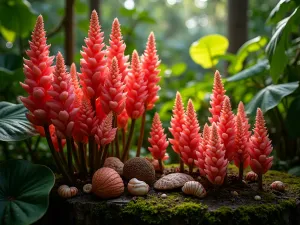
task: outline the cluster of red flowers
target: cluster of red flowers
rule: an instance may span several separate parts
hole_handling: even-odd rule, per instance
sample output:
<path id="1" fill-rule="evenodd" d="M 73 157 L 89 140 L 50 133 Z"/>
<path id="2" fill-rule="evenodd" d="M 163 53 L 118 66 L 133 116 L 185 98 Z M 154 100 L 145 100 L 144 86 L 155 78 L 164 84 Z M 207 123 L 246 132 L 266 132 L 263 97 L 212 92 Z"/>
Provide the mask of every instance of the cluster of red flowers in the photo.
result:
<path id="1" fill-rule="evenodd" d="M 184 163 L 189 167 L 191 172 L 194 165 L 198 167 L 201 175 L 206 177 L 212 184 L 221 185 L 227 173 L 227 166 L 230 161 L 234 161 L 235 165 L 240 168 L 240 179 L 242 179 L 243 173 L 243 169 L 250 165 L 253 171 L 259 175 L 265 174 L 271 166 L 273 157 L 269 157 L 272 150 L 271 142 L 269 140 L 262 112 L 258 107 L 254 130 L 254 134 L 251 136 L 250 126 L 245 112 L 243 102 L 239 103 L 237 114 L 236 116 L 232 111 L 229 97 L 225 95 L 225 90 L 219 72 L 215 72 L 213 92 L 211 96 L 211 108 L 209 109 L 212 115 L 209 119 L 211 126 L 205 125 L 201 136 L 200 129 L 193 106 L 193 102 L 189 99 L 186 113 L 179 93 L 177 93 L 171 123 L 170 131 L 174 138 L 169 140 L 174 151 L 179 154 Z"/>
<path id="2" fill-rule="evenodd" d="M 144 54 L 140 57 L 137 51 L 133 51 L 130 64 L 129 57 L 124 54 L 126 47 L 122 37 L 119 21 L 114 19 L 108 47 L 106 47 L 96 11 L 92 11 L 88 36 L 85 40 L 85 45 L 81 52 L 80 69 L 81 73 L 77 73 L 73 63 L 69 72 L 67 71 L 62 54 L 58 53 L 56 59 L 56 65 L 52 66 L 54 57 L 48 55 L 50 46 L 46 44 L 46 37 L 42 15 L 38 17 L 32 36 L 29 50 L 25 52 L 30 59 L 24 59 L 24 73 L 27 79 L 20 85 L 28 92 L 28 97 L 22 97 L 21 101 L 28 108 L 27 119 L 35 125 L 42 135 L 48 135 L 49 147 L 60 153 L 67 142 L 68 156 L 68 166 L 72 171 L 72 149 L 76 163 L 76 149 L 80 150 L 81 162 L 77 165 L 84 171 L 85 158 L 83 145 L 89 144 L 89 168 L 102 164 L 95 163 L 93 157 L 106 157 L 108 145 L 118 138 L 118 129 L 122 130 L 123 160 L 127 158 L 135 120 L 142 117 L 142 129 L 146 111 L 152 109 L 159 98 L 157 94 L 160 88 L 158 84 L 160 79 L 158 67 L 160 63 L 157 53 L 154 34 L 150 33 Z M 181 161 L 189 167 L 189 172 L 193 171 L 194 166 L 198 167 L 201 175 L 206 177 L 212 184 L 221 185 L 226 175 L 228 162 L 233 161 L 240 169 L 241 177 L 244 169 L 250 164 L 251 168 L 259 175 L 263 174 L 272 166 L 272 157 L 269 157 L 272 149 L 262 112 L 258 109 L 255 123 L 254 134 L 249 131 L 250 127 L 243 103 L 239 103 L 237 115 L 232 112 L 230 100 L 225 94 L 225 90 L 218 70 L 214 78 L 214 84 L 210 102 L 211 106 L 209 110 L 212 116 L 208 119 L 211 125 L 206 124 L 201 134 L 197 116 L 192 100 L 188 101 L 186 113 L 179 91 L 177 93 L 169 130 L 173 137 L 169 140 L 174 151 L 180 155 Z M 159 161 L 162 170 L 162 161 L 168 158 L 166 151 L 169 143 L 157 112 L 154 117 L 149 140 L 150 145 L 149 149 L 154 159 Z M 124 134 L 127 129 L 128 118 L 132 120 L 127 142 L 125 142 Z M 121 158 L 116 140 L 116 153 L 112 150 L 111 154 Z M 59 164 L 61 159 L 56 156 L 54 151 L 54 157 Z M 139 140 L 137 157 L 142 143 Z M 142 131 L 139 139 L 143 139 Z"/>

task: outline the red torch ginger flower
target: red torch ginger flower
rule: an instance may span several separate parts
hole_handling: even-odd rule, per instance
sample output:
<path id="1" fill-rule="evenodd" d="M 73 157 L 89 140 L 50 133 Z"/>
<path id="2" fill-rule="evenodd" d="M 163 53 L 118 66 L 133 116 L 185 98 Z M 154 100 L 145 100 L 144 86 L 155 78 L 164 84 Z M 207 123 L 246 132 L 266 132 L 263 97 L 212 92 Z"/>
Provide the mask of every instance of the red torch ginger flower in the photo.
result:
<path id="1" fill-rule="evenodd" d="M 223 85 L 219 71 L 216 71 L 214 77 L 213 94 L 212 92 L 211 98 L 210 105 L 211 103 L 211 108 L 209 108 L 210 113 L 211 111 L 212 117 L 209 118 L 210 123 L 214 123 L 213 122 L 217 123 L 219 120 L 225 95 L 225 91 L 226 92 Z"/>
<path id="2" fill-rule="evenodd" d="M 74 92 L 74 87 L 72 83 L 70 74 L 67 73 L 63 57 L 59 51 L 56 60 L 56 65 L 54 73 L 53 90 L 48 92 L 53 98 L 53 100 L 47 103 L 51 110 L 50 113 L 52 118 L 52 122 L 55 126 L 58 137 L 63 139 L 67 137 L 71 137 L 74 125 L 74 119 L 79 109 L 74 106 L 75 95 Z"/>
<path id="3" fill-rule="evenodd" d="M 183 124 L 185 123 L 185 114 L 184 107 L 181 96 L 179 92 L 176 93 L 175 103 L 172 111 L 173 113 L 173 117 L 172 115 L 170 124 L 171 126 L 169 129 L 170 133 L 173 135 L 173 139 L 169 138 L 169 142 L 171 143 L 172 147 L 173 150 L 178 154 L 180 154 L 179 148 L 180 132 L 182 132 L 183 128 Z"/>
<path id="4" fill-rule="evenodd" d="M 241 117 L 241 119 L 243 126 L 244 131 L 245 133 L 246 139 L 248 142 L 251 135 L 251 131 L 249 131 L 250 127 L 250 125 L 248 121 L 247 115 L 245 111 L 243 102 L 240 101 L 238 106 L 237 115 Z"/>
<path id="5" fill-rule="evenodd" d="M 221 113 L 221 115 L 217 124 L 218 132 L 223 144 L 226 151 L 226 157 L 230 162 L 233 158 L 233 155 L 235 151 L 235 117 L 232 111 L 231 112 L 231 107 L 230 100 L 228 96 L 226 96 L 224 100 L 223 107 Z"/>
<path id="6" fill-rule="evenodd" d="M 70 68 L 70 73 L 72 81 L 72 83 L 74 87 L 74 92 L 75 94 L 78 98 L 80 100 L 82 99 L 83 93 L 81 88 L 79 82 L 77 74 L 75 62 L 74 64 L 73 62 Z"/>
<path id="7" fill-rule="evenodd" d="M 150 134 L 150 138 L 148 138 L 148 140 L 152 147 L 150 147 L 148 148 L 151 153 L 153 158 L 159 160 L 163 160 L 165 156 L 166 152 L 166 148 L 167 148 L 169 143 L 166 139 L 166 134 L 164 134 L 164 130 L 161 123 L 160 118 L 158 113 L 155 113 L 153 120 L 153 121 Z"/>
<path id="8" fill-rule="evenodd" d="M 80 60 L 81 70 L 82 73 L 79 75 L 84 94 L 91 99 L 93 105 L 95 100 L 100 94 L 100 88 L 103 84 L 105 79 L 108 72 L 108 68 L 106 67 L 105 50 L 103 50 L 105 45 L 103 42 L 104 38 L 103 36 L 103 32 L 100 32 L 101 26 L 100 28 L 97 12 L 94 10 L 92 13 L 90 21 L 90 25 L 88 34 L 88 38 L 85 39 L 86 47 L 83 47 L 83 51 L 81 51 L 82 59 Z"/>
<path id="9" fill-rule="evenodd" d="M 236 119 L 235 146 L 236 149 L 234 153 L 234 157 L 233 157 L 235 165 L 239 168 L 240 168 L 239 175 L 240 180 L 242 180 L 243 176 L 243 168 L 245 168 L 249 165 L 250 159 L 248 152 L 247 145 L 248 147 L 248 142 L 247 138 L 245 134 L 245 131 L 242 120 L 240 115 L 238 115 Z"/>
<path id="10" fill-rule="evenodd" d="M 128 71 L 128 67 L 129 63 L 128 62 L 127 63 L 129 56 L 124 56 L 125 48 L 126 50 L 126 45 L 123 40 L 122 37 L 120 26 L 119 22 L 117 18 L 115 18 L 112 25 L 112 28 L 110 36 L 109 44 L 110 44 L 107 48 L 107 55 L 106 53 L 107 59 L 107 68 L 111 68 L 112 63 L 114 56 L 115 58 L 116 56 L 120 75 L 121 73 L 121 81 L 124 82 L 126 75 L 127 77 Z"/>
<path id="11" fill-rule="evenodd" d="M 112 128 L 112 113 L 109 113 L 99 126 L 97 128 L 95 135 L 95 139 L 98 145 L 104 146 L 110 143 L 114 140 L 116 134 L 117 128 Z"/>
<path id="12" fill-rule="evenodd" d="M 124 93 L 125 85 L 123 81 L 122 83 L 122 78 L 120 73 L 119 72 L 117 59 L 118 58 L 114 57 L 111 65 L 110 72 L 105 81 L 104 85 L 101 89 L 101 101 L 104 112 L 107 114 L 111 111 L 117 115 L 121 114 L 125 107 L 126 95 L 126 93 Z"/>
<path id="13" fill-rule="evenodd" d="M 127 130 L 128 120 L 129 118 L 127 113 L 125 109 L 124 109 L 120 115 L 118 115 L 117 120 L 118 128 L 120 129 L 124 129 L 125 131 Z"/>
<path id="14" fill-rule="evenodd" d="M 225 151 L 222 143 L 221 142 L 217 129 L 217 127 L 215 123 L 212 124 L 210 139 L 205 153 L 205 171 L 207 179 L 213 184 L 218 185 L 222 185 L 224 181 L 226 174 L 228 162 L 226 158 L 225 157 Z"/>
<path id="15" fill-rule="evenodd" d="M 251 158 L 250 163 L 251 169 L 259 176 L 260 188 L 262 188 L 262 177 L 261 179 L 262 174 L 264 174 L 271 168 L 272 164 L 273 157 L 269 157 L 269 156 L 272 151 L 272 147 L 270 139 L 269 139 L 267 130 L 265 126 L 265 121 L 263 115 L 263 114 L 260 108 L 257 109 L 255 127 L 253 130 L 254 134 L 251 136 L 250 141 L 249 150 L 249 154 Z"/>
<path id="16" fill-rule="evenodd" d="M 191 173 L 194 165 L 194 161 L 197 160 L 196 152 L 198 149 L 200 144 L 201 138 L 201 136 L 199 132 L 200 131 L 200 127 L 198 122 L 196 113 L 191 99 L 188 102 L 188 104 L 186 114 L 186 119 L 184 124 L 183 125 L 183 129 L 180 133 L 179 149 L 180 151 L 181 158 L 185 164 L 189 166 L 189 172 Z"/>
<path id="17" fill-rule="evenodd" d="M 127 78 L 126 83 L 127 96 L 126 103 L 126 110 L 129 117 L 133 119 L 137 119 L 137 118 L 141 117 L 145 110 L 145 101 L 147 97 L 147 88 L 146 83 L 144 80 L 144 74 L 142 70 L 137 51 L 134 50 L 133 54 L 132 55 L 131 70 Z"/>
<path id="18" fill-rule="evenodd" d="M 141 59 L 142 63 L 142 67 L 145 74 L 144 78 L 147 82 L 148 96 L 146 100 L 146 108 L 147 110 L 151 110 L 154 106 L 155 102 L 160 98 L 157 94 L 160 89 L 160 85 L 157 85 L 160 80 L 160 78 L 158 75 L 160 71 L 158 68 L 160 62 L 158 58 L 154 34 L 155 33 L 151 32 L 148 38 L 146 49 Z"/>
<path id="19" fill-rule="evenodd" d="M 26 77 L 24 83 L 20 83 L 23 88 L 29 95 L 28 97 L 22 97 L 20 98 L 24 105 L 30 112 L 26 115 L 28 120 L 35 125 L 42 126 L 47 124 L 51 124 L 50 115 L 50 108 L 45 104 L 53 98 L 48 93 L 48 91 L 53 89 L 51 84 L 53 79 L 52 74 L 53 69 L 52 65 L 54 57 L 49 57 L 49 51 L 50 45 L 47 45 L 46 40 L 46 34 L 44 28 L 43 16 L 42 18 L 41 14 L 37 19 L 34 29 L 31 36 L 33 40 L 29 42 L 30 48 L 26 53 L 30 60 L 24 59 L 24 73 Z"/>
<path id="20" fill-rule="evenodd" d="M 203 130 L 203 132 L 202 139 L 201 139 L 199 147 L 197 151 L 196 150 L 197 159 L 195 162 L 196 165 L 199 169 L 201 177 L 202 176 L 206 176 L 204 169 L 205 169 L 205 154 L 207 147 L 208 142 L 209 144 L 210 134 L 210 128 L 206 123 Z"/>

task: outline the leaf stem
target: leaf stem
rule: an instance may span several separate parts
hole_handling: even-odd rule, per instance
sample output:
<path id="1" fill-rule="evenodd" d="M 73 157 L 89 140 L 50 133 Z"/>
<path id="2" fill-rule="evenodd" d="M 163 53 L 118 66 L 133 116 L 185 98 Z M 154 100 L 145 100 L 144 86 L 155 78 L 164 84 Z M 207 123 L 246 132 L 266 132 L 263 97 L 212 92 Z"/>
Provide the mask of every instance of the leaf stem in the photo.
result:
<path id="1" fill-rule="evenodd" d="M 94 170 L 93 160 L 94 158 L 94 139 L 91 135 L 89 138 L 89 165 L 90 171 L 89 171 L 91 175 L 93 174 Z"/>
<path id="2" fill-rule="evenodd" d="M 81 142 L 79 142 L 78 145 L 79 156 L 80 164 L 80 172 L 82 175 L 82 177 L 85 177 L 87 175 L 87 171 L 85 158 L 84 153 L 85 155 L 84 148 L 84 144 Z"/>
<path id="3" fill-rule="evenodd" d="M 114 114 L 114 119 L 113 117 L 114 123 L 114 128 L 117 128 L 115 137 L 114 141 L 116 152 L 115 156 L 118 158 L 120 158 L 120 154 L 119 143 L 119 139 L 118 139 L 119 137 L 118 132 L 119 134 L 118 129 L 119 131 L 117 124 L 117 116 L 115 112 Z"/>
<path id="4" fill-rule="evenodd" d="M 242 181 L 243 179 L 244 164 L 243 162 L 242 162 L 240 162 L 239 169 L 239 180 Z"/>
<path id="5" fill-rule="evenodd" d="M 122 157 L 122 161 L 125 162 L 126 157 L 129 152 L 129 150 L 131 142 L 133 136 L 134 128 L 136 120 L 134 119 L 132 119 L 129 133 L 125 148 L 124 147 L 124 151 Z"/>
<path id="6" fill-rule="evenodd" d="M 74 174 L 72 160 L 72 147 L 71 138 L 67 137 L 69 138 L 66 138 L 67 146 L 67 156 L 68 168 L 68 172 L 73 175 Z"/>
<path id="7" fill-rule="evenodd" d="M 140 134 L 138 140 L 138 144 L 137 148 L 136 157 L 140 157 L 140 154 L 143 141 L 144 137 L 145 124 L 146 120 L 146 110 L 145 110 L 142 116 L 142 118 L 140 130 Z"/>

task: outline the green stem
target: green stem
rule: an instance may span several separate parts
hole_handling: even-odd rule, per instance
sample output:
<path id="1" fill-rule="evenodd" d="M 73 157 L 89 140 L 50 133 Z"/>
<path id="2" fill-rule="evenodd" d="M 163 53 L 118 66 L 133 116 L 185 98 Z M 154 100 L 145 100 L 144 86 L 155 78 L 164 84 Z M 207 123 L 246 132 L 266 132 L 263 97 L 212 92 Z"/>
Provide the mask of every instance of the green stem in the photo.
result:
<path id="1" fill-rule="evenodd" d="M 129 152 L 129 150 L 131 142 L 133 136 L 134 128 L 136 120 L 134 119 L 132 119 L 129 133 L 125 148 L 122 156 L 122 161 L 125 162 L 126 157 Z"/>
<path id="2" fill-rule="evenodd" d="M 144 137 L 145 124 L 146 120 L 146 109 L 142 116 L 142 118 L 140 130 L 140 134 L 138 140 L 138 144 L 137 148 L 136 157 L 140 157 L 140 154 L 143 141 Z"/>
<path id="3" fill-rule="evenodd" d="M 91 135 L 89 138 L 89 160 L 90 174 L 92 175 L 94 171 L 93 158 L 94 160 L 94 139 Z"/>
<path id="4" fill-rule="evenodd" d="M 50 133 L 49 128 L 46 124 L 44 127 L 44 128 L 47 141 L 54 160 L 57 168 L 60 173 L 62 173 L 63 177 L 65 178 L 68 183 L 72 184 L 73 182 L 72 176 L 69 175 L 63 166 L 57 153 L 54 148 Z"/>
<path id="5" fill-rule="evenodd" d="M 122 144 L 123 152 L 125 147 L 126 141 L 126 135 L 125 128 L 122 128 Z"/>
<path id="6" fill-rule="evenodd" d="M 80 164 L 80 172 L 82 175 L 82 177 L 85 177 L 87 174 L 87 170 L 85 158 L 84 153 L 85 155 L 84 148 L 84 144 L 81 142 L 79 142 L 78 145 L 79 156 Z"/>
<path id="7" fill-rule="evenodd" d="M 67 138 L 66 140 L 67 144 L 67 156 L 68 168 L 68 172 L 73 175 L 74 174 L 72 160 L 72 147 L 71 138 Z"/>

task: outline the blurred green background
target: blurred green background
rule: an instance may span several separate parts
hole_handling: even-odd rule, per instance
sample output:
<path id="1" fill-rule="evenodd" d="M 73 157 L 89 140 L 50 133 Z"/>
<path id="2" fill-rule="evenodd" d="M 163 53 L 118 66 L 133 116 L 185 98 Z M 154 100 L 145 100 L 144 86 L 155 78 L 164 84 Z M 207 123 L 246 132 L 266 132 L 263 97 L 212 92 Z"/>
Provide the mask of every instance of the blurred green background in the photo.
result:
<path id="1" fill-rule="evenodd" d="M 94 8 L 98 11 L 102 28 L 105 34 L 105 41 L 107 45 L 113 19 L 117 16 L 121 24 L 122 33 L 127 46 L 126 54 L 130 55 L 135 48 L 142 55 L 149 33 L 153 31 L 156 37 L 158 53 L 161 60 L 160 98 L 154 110 L 148 112 L 143 152 L 143 156 L 149 154 L 146 149 L 148 145 L 147 138 L 155 110 L 159 112 L 166 131 L 169 124 L 176 91 L 181 91 L 185 104 L 190 97 L 195 105 L 201 127 L 207 122 L 210 92 L 212 88 L 214 70 L 218 69 L 224 77 L 224 81 L 234 112 L 240 99 L 244 102 L 252 123 L 256 107 L 261 107 L 265 113 L 270 135 L 273 141 L 275 161 L 273 168 L 288 171 L 293 174 L 300 175 L 299 157 L 300 153 L 300 95 L 298 82 L 300 77 L 300 54 L 299 21 L 300 17 L 299 0 L 272 0 L 266 1 L 250 0 L 130 0 L 22 0 L 0 0 L 0 101 L 18 102 L 18 96 L 25 94 L 18 82 L 24 80 L 22 69 L 22 61 L 37 15 L 43 14 L 52 56 L 61 50 L 69 66 L 72 61 L 76 63 L 79 71 L 80 50 L 88 31 L 90 13 Z M 52 166 L 52 160 L 45 141 L 37 136 L 20 142 L 0 142 L 0 161 L 11 158 L 23 158 Z M 177 157 L 169 147 L 170 162 L 177 162 Z M 135 130 L 137 138 L 139 131 L 139 123 Z"/>

